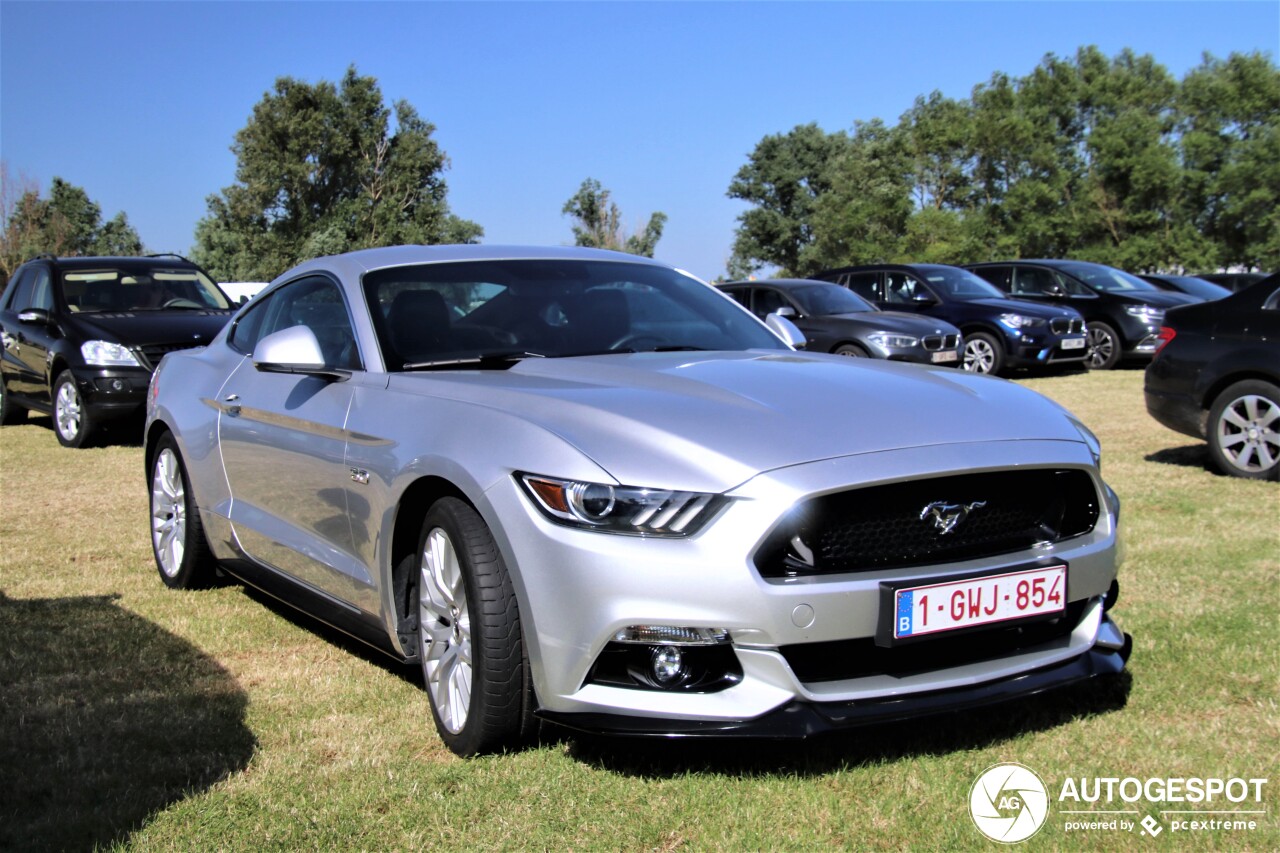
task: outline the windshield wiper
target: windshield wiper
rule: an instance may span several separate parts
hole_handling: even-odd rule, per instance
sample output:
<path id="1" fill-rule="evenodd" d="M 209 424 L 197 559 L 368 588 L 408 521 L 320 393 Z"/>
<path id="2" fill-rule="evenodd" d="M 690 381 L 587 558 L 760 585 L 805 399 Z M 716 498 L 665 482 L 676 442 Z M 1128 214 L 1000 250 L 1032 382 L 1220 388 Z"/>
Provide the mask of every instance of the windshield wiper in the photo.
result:
<path id="1" fill-rule="evenodd" d="M 544 358 L 546 354 L 526 351 L 498 351 L 460 358 L 408 363 L 404 364 L 401 369 L 407 371 L 451 370 L 472 368 L 481 369 L 505 369 L 526 358 Z"/>

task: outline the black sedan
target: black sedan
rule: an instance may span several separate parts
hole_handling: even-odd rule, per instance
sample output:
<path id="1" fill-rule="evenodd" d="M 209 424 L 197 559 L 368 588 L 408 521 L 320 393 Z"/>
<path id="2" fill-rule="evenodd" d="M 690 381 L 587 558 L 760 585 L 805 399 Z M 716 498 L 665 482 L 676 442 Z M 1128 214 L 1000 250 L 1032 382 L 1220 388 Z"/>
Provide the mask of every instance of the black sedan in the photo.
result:
<path id="1" fill-rule="evenodd" d="M 1183 293 L 1199 297 L 1206 301 L 1221 299 L 1231 294 L 1231 290 L 1221 285 L 1210 282 L 1196 276 L 1161 274 L 1140 274 L 1138 277 L 1162 290 Z"/>
<path id="2" fill-rule="evenodd" d="M 1161 345 L 1145 374 L 1145 401 L 1150 415 L 1170 429 L 1207 440 L 1214 464 L 1224 473 L 1254 479 L 1280 479 L 1280 276 L 1272 276 L 1224 299 L 1170 310 L 1160 333 Z"/>
<path id="3" fill-rule="evenodd" d="M 807 337 L 807 351 L 953 366 L 959 366 L 962 337 L 959 329 L 947 322 L 914 314 L 884 311 L 842 286 L 800 278 L 723 283 L 719 287 L 761 319 L 775 313 L 791 320 Z"/>

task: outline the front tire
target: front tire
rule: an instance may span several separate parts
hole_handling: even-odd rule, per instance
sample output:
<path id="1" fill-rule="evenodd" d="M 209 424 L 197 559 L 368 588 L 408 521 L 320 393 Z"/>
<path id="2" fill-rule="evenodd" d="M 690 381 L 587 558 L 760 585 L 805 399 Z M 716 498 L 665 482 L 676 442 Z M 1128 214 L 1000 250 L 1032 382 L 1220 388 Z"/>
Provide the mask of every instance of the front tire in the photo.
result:
<path id="1" fill-rule="evenodd" d="M 1108 370 L 1114 368 L 1120 360 L 1122 352 L 1122 342 L 1116 330 L 1106 323 L 1091 321 L 1087 324 L 1086 337 L 1087 354 L 1086 361 L 1089 368 L 1097 370 Z"/>
<path id="2" fill-rule="evenodd" d="M 1207 427 L 1207 437 L 1211 456 L 1217 468 L 1223 473 L 1248 479 L 1273 480 L 1280 479 L 1280 388 L 1263 380 L 1245 380 L 1232 385 L 1219 394 L 1211 407 Z"/>
<path id="3" fill-rule="evenodd" d="M 870 357 L 870 354 L 858 344 L 846 343 L 838 346 L 832 351 L 834 354 L 849 357 L 859 357 L 861 358 Z"/>
<path id="4" fill-rule="evenodd" d="M 532 731 L 532 693 L 517 604 L 507 570 L 487 525 L 473 508 L 457 498 L 442 498 L 427 513 L 419 539 L 417 586 L 418 653 L 437 731 L 448 749 L 463 757 L 518 746 Z"/>
<path id="5" fill-rule="evenodd" d="M 205 538 L 197 504 L 175 440 L 171 434 L 167 434 L 158 441 L 151 467 L 151 489 L 150 508 L 153 554 L 162 581 L 172 589 L 202 588 L 212 584 L 216 576 L 216 564 Z"/>
<path id="6" fill-rule="evenodd" d="M 965 335 L 962 368 L 967 371 L 980 374 L 999 375 L 1005 360 L 1003 346 L 995 336 L 985 332 L 974 332 Z"/>
<path id="7" fill-rule="evenodd" d="M 63 446 L 71 448 L 85 448 L 91 446 L 97 431 L 97 426 L 79 391 L 75 378 L 69 370 L 64 370 L 56 379 L 53 389 L 53 397 L 54 409 L 53 413 L 54 429 L 59 441 Z"/>

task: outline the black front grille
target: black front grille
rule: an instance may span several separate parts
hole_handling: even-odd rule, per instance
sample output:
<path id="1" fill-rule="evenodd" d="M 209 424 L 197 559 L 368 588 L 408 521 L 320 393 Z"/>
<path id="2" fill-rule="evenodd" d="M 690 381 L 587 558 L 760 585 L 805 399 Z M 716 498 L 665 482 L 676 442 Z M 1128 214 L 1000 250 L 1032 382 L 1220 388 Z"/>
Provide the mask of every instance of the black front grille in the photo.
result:
<path id="1" fill-rule="evenodd" d="M 804 684 L 888 674 L 901 677 L 996 659 L 1070 635 L 1082 618 L 1086 601 L 1082 600 L 1068 605 L 1064 613 L 1050 620 L 1012 626 L 999 627 L 953 637 L 945 636 L 895 647 L 879 647 L 872 638 L 780 646 L 780 651 L 798 679 Z"/>
<path id="2" fill-rule="evenodd" d="M 869 487 L 815 498 L 798 505 L 757 552 L 756 566 L 765 578 L 872 570 L 945 563 L 1028 550 L 1040 543 L 1054 543 L 1090 532 L 1100 516 L 1097 492 L 1090 474 L 1082 470 L 1033 469 L 942 477 Z"/>
<path id="3" fill-rule="evenodd" d="M 931 335 L 923 338 L 922 344 L 927 351 L 934 351 L 957 348 L 958 343 L 958 335 Z"/>
<path id="4" fill-rule="evenodd" d="M 143 366 L 150 370 L 155 370 L 163 356 L 169 353 L 194 348 L 205 344 L 197 342 L 184 342 L 175 344 L 159 344 L 145 345 L 137 349 L 143 360 Z"/>
<path id="5" fill-rule="evenodd" d="M 1082 334 L 1085 329 L 1085 324 L 1083 318 L 1070 318 L 1060 317 L 1051 319 L 1050 328 L 1056 334 Z"/>

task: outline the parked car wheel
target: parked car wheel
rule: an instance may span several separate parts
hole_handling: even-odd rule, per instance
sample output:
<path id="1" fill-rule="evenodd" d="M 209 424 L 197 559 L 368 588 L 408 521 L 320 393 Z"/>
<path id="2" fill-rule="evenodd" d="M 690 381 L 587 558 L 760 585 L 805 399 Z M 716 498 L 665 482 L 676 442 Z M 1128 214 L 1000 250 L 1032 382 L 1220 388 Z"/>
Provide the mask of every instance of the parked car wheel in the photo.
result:
<path id="1" fill-rule="evenodd" d="M 444 498 L 433 505 L 425 518 L 419 544 L 418 601 L 419 656 L 437 730 L 448 748 L 463 756 L 495 751 L 519 741 L 531 724 L 530 688 L 517 605 L 508 573 L 488 527 L 472 507 L 455 498 Z"/>
<path id="2" fill-rule="evenodd" d="M 205 538 L 197 504 L 175 440 L 171 435 L 165 435 L 158 444 L 152 464 L 150 507 L 153 553 L 162 581 L 171 588 L 182 589 L 200 588 L 211 584 L 215 577 L 215 561 Z"/>
<path id="3" fill-rule="evenodd" d="M 1280 479 L 1280 388 L 1268 382 L 1257 380 L 1245 380 L 1232 385 L 1219 394 L 1210 410 L 1207 435 L 1211 455 L 1216 465 L 1223 473 L 1251 479 Z"/>
<path id="4" fill-rule="evenodd" d="M 4 387 L 4 383 L 0 379 L 0 425 L 11 425 L 23 422 L 26 418 L 26 410 L 14 404 Z"/>
<path id="5" fill-rule="evenodd" d="M 833 349 L 834 354 L 850 357 L 869 357 L 869 353 L 856 344 L 842 344 Z"/>
<path id="6" fill-rule="evenodd" d="M 1112 369 L 1120 360 L 1122 343 L 1118 334 L 1109 324 L 1094 321 L 1087 324 L 1086 340 L 1087 350 L 1087 363 L 1090 369 Z"/>
<path id="7" fill-rule="evenodd" d="M 53 392 L 54 404 L 54 422 L 55 432 L 61 444 L 71 448 L 83 448 L 91 445 L 96 431 L 96 425 L 81 396 L 74 377 L 70 371 L 63 371 L 56 379 Z"/>
<path id="8" fill-rule="evenodd" d="M 963 369 L 970 372 L 997 375 L 1003 367 L 1004 361 L 1003 347 L 997 337 L 985 332 L 976 332 L 966 335 L 964 340 Z"/>

